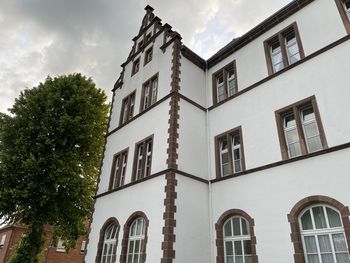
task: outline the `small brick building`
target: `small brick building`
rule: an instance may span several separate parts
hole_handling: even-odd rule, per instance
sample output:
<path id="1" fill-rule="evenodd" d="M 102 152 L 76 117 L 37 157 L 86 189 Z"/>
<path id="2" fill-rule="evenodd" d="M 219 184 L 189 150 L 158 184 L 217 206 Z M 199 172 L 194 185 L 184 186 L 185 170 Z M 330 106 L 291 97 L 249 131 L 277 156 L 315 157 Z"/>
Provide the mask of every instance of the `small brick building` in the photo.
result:
<path id="1" fill-rule="evenodd" d="M 67 254 L 59 239 L 57 246 L 52 246 L 51 243 L 52 231 L 52 227 L 48 226 L 44 228 L 48 239 L 47 240 L 43 254 L 41 263 L 79 263 L 83 262 L 84 252 L 85 248 L 86 236 L 81 237 L 77 242 L 75 249 L 71 249 Z M 11 248 L 18 243 L 21 237 L 24 233 L 28 227 L 21 225 L 9 225 L 0 229 L 0 263 L 4 263 L 8 261 L 13 252 L 12 252 Z"/>

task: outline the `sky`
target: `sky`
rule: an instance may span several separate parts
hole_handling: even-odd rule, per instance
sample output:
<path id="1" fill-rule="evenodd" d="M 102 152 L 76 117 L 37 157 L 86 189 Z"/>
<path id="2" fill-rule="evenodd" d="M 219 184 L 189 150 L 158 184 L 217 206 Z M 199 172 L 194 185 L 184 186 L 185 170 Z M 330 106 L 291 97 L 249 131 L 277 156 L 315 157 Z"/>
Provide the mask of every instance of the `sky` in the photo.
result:
<path id="1" fill-rule="evenodd" d="M 22 90 L 36 86 L 49 75 L 53 77 L 78 72 L 92 78 L 98 87 L 106 91 L 107 97 L 111 98 L 111 90 L 121 71 L 120 65 L 125 61 L 132 47 L 132 38 L 137 35 L 145 12 L 144 7 L 150 4 L 154 9 L 155 15 L 162 19 L 162 23 L 169 23 L 182 37 L 182 42 L 206 60 L 234 38 L 240 36 L 290 2 L 290 0 L 148 0 L 0 0 L 0 112 L 8 113 L 7 109 L 11 107 Z"/>

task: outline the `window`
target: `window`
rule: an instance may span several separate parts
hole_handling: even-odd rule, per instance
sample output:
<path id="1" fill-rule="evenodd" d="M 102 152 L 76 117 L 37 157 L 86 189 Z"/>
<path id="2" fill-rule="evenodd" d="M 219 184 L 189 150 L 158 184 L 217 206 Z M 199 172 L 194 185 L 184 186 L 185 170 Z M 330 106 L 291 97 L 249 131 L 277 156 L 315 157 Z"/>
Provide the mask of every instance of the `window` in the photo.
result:
<path id="1" fill-rule="evenodd" d="M 150 33 L 146 35 L 146 43 L 151 39 L 152 33 Z"/>
<path id="2" fill-rule="evenodd" d="M 234 263 L 252 263 L 251 254 L 251 244 L 249 231 L 248 226 L 248 222 L 243 218 L 239 216 L 235 216 L 228 219 L 223 226 L 224 240 L 225 262 L 227 263 L 231 262 Z"/>
<path id="3" fill-rule="evenodd" d="M 57 242 L 56 251 L 59 252 L 66 252 L 65 245 L 64 247 L 64 242 L 60 237 Z"/>
<path id="4" fill-rule="evenodd" d="M 85 252 L 86 245 L 86 241 L 82 241 L 80 251 L 81 254 L 84 254 Z"/>
<path id="5" fill-rule="evenodd" d="M 113 160 L 112 168 L 109 186 L 109 190 L 111 190 L 119 187 L 123 185 L 124 185 L 125 176 L 127 164 L 128 150 L 129 149 L 126 149 L 114 155 Z"/>
<path id="6" fill-rule="evenodd" d="M 143 262 L 142 255 L 143 255 L 142 250 L 144 246 L 145 232 L 145 220 L 141 217 L 139 217 L 133 222 L 130 228 L 129 235 L 128 243 L 127 262 L 130 263 L 138 263 Z"/>
<path id="7" fill-rule="evenodd" d="M 138 47 L 138 51 L 140 51 L 142 49 L 143 45 L 143 39 L 140 43 L 139 41 Z"/>
<path id="8" fill-rule="evenodd" d="M 293 64 L 304 58 L 304 54 L 303 49 L 300 38 L 298 29 L 296 23 L 292 25 L 278 33 L 269 39 L 264 42 L 266 56 L 268 68 L 268 71 L 270 75 L 279 71 L 283 69 L 288 66 Z"/>
<path id="9" fill-rule="evenodd" d="M 276 118 L 278 130 L 280 138 L 281 150 L 283 159 L 291 158 L 321 150 L 327 147 L 327 145 L 324 133 L 317 106 L 315 97 L 314 96 L 282 109 L 276 112 Z"/>
<path id="10" fill-rule="evenodd" d="M 142 95 L 141 101 L 140 112 L 145 110 L 155 103 L 157 100 L 158 79 L 158 74 L 157 74 L 143 84 Z"/>
<path id="11" fill-rule="evenodd" d="M 112 223 L 106 229 L 104 233 L 104 237 L 102 249 L 101 263 L 113 263 L 115 262 L 116 254 L 116 250 L 117 246 L 116 243 L 118 230 L 118 226 L 117 225 Z"/>
<path id="12" fill-rule="evenodd" d="M 337 210 L 330 206 L 322 204 L 318 204 L 307 208 L 300 214 L 299 221 L 300 230 L 306 263 L 349 263 L 350 261 L 348 249 L 345 235 L 340 214 Z"/>
<path id="13" fill-rule="evenodd" d="M 350 33 L 350 0 L 335 0 L 344 25 L 346 30 L 349 35 Z"/>
<path id="14" fill-rule="evenodd" d="M 150 175 L 151 173 L 152 150 L 153 146 L 153 135 L 136 144 L 135 150 L 134 165 L 133 177 L 133 181 L 138 180 Z"/>
<path id="15" fill-rule="evenodd" d="M 257 239 L 254 234 L 254 219 L 250 217 L 247 213 L 239 209 L 231 209 L 222 214 L 215 225 L 216 233 L 217 257 L 216 263 L 258 263 L 258 257 L 256 254 L 256 241 Z"/>
<path id="16" fill-rule="evenodd" d="M 242 132 L 241 127 L 239 127 L 219 135 L 215 137 L 216 149 L 217 176 L 217 177 L 221 177 L 241 172 L 241 171 L 245 170 L 244 157 L 243 151 Z"/>
<path id="17" fill-rule="evenodd" d="M 235 61 L 226 66 L 215 73 L 213 75 L 213 98 L 214 104 L 218 103 L 230 97 L 238 92 L 236 73 L 236 65 Z"/>
<path id="18" fill-rule="evenodd" d="M 133 63 L 132 70 L 132 75 L 136 74 L 139 70 L 140 64 L 140 58 L 136 59 Z"/>
<path id="19" fill-rule="evenodd" d="M 145 57 L 144 64 L 145 65 L 151 61 L 152 59 L 153 51 L 153 47 L 149 48 L 145 53 Z"/>
<path id="20" fill-rule="evenodd" d="M 4 246 L 6 239 L 6 234 L 3 234 L 0 239 L 0 248 Z"/>
<path id="21" fill-rule="evenodd" d="M 120 125 L 122 125 L 133 117 L 135 101 L 135 91 L 123 99 L 122 104 L 121 110 Z"/>

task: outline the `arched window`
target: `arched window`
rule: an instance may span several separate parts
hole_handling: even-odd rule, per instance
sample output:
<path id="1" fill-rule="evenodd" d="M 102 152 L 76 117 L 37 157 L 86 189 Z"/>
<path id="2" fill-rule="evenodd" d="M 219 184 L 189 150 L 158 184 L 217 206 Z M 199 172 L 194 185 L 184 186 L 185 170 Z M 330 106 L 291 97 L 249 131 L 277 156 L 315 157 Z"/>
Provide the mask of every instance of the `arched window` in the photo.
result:
<path id="1" fill-rule="evenodd" d="M 147 232 L 149 221 L 144 213 L 140 211 L 137 211 L 132 214 L 125 223 L 123 231 L 123 236 L 121 252 L 119 263 L 146 263 L 146 246 L 148 238 L 147 237 Z"/>
<path id="2" fill-rule="evenodd" d="M 247 213 L 239 209 L 231 209 L 222 214 L 215 226 L 217 238 L 216 240 L 217 248 L 217 263 L 258 263 L 258 258 L 256 254 L 256 238 L 254 234 L 254 219 L 250 217 Z"/>
<path id="3" fill-rule="evenodd" d="M 144 247 L 145 231 L 145 221 L 142 217 L 138 217 L 140 218 L 135 219 L 130 228 L 129 235 L 128 245 L 127 262 L 130 263 L 137 263 L 142 262 L 142 248 Z"/>
<path id="4" fill-rule="evenodd" d="M 306 263 L 350 263 L 350 262 L 347 244 L 343 226 L 340 214 L 337 210 L 330 206 L 323 204 L 318 204 L 305 208 L 299 216 L 299 223 Z"/>
<path id="5" fill-rule="evenodd" d="M 112 263 L 115 261 L 116 253 L 117 227 L 117 226 L 113 224 L 110 224 L 107 228 L 104 235 L 103 249 L 102 252 L 101 263 Z"/>
<path id="6" fill-rule="evenodd" d="M 249 231 L 248 223 L 243 217 L 239 216 L 235 216 L 230 218 L 225 222 L 223 227 L 224 239 L 225 263 L 252 263 L 251 254 L 251 243 Z"/>
<path id="7" fill-rule="evenodd" d="M 119 230 L 119 224 L 116 218 L 109 218 L 104 224 L 101 229 L 100 232 L 100 236 L 99 240 L 97 253 L 95 262 L 98 263 L 115 263 L 116 261 L 116 255 L 117 241 Z"/>

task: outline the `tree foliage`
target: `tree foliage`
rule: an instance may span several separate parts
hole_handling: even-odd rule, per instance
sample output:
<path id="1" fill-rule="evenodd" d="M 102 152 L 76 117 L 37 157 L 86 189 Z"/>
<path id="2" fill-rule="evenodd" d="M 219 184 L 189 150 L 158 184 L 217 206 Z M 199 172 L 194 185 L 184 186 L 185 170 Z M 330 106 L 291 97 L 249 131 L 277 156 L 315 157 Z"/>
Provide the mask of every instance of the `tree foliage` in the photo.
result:
<path id="1" fill-rule="evenodd" d="M 32 89 L 28 89 L 21 93 L 10 110 L 11 115 L 0 114 L 0 217 L 8 223 L 22 223 L 29 226 L 29 231 L 17 250 L 17 257 L 23 257 L 12 262 L 36 262 L 42 246 L 43 226 L 47 224 L 55 226 L 55 234 L 65 241 L 67 249 L 75 246 L 75 240 L 84 232 L 84 222 L 91 211 L 93 204 L 93 196 L 101 158 L 109 106 L 106 102 L 106 96 L 104 92 L 96 88 L 92 80 L 85 77 L 80 74 L 74 74 L 54 78 L 48 77 L 45 81 Z"/>

